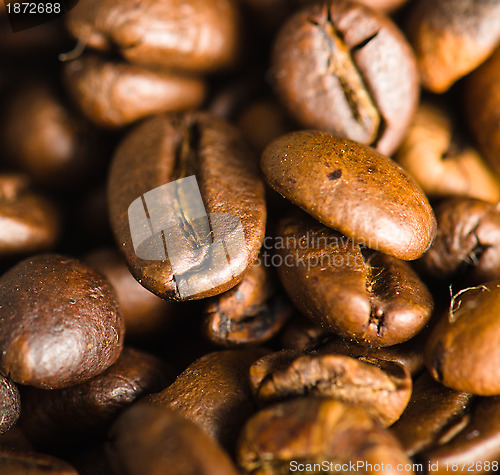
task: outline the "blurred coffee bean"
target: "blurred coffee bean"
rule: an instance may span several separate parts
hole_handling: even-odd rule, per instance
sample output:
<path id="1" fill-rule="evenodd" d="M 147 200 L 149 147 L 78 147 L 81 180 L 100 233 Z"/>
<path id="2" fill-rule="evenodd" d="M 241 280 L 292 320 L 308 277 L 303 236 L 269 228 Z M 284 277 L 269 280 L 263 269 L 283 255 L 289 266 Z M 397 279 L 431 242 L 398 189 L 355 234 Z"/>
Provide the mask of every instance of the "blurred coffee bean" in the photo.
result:
<path id="1" fill-rule="evenodd" d="M 207 304 L 204 311 L 205 316 L 204 329 L 206 336 L 215 343 L 224 346 L 233 346 L 241 344 L 257 344 L 269 340 L 282 328 L 293 311 L 293 307 L 278 288 L 269 267 L 265 266 L 263 261 L 259 259 L 250 269 L 242 281 L 235 287 L 222 295 L 214 297 Z"/>
<path id="2" fill-rule="evenodd" d="M 344 404 L 339 401 L 312 397 L 303 397 L 269 407 L 259 412 L 247 422 L 239 440 L 238 461 L 243 473 L 257 475 L 286 473 L 297 470 L 304 473 L 315 473 L 319 468 L 313 468 L 314 463 L 321 464 L 326 462 L 330 473 L 348 472 L 347 468 L 353 463 L 357 474 L 413 474 L 411 463 L 394 437 L 370 418 L 363 409 Z"/>
<path id="3" fill-rule="evenodd" d="M 71 33 L 87 46 L 103 51 L 117 51 L 130 62 L 141 64 L 195 72 L 209 72 L 228 67 L 234 64 L 238 56 L 240 44 L 240 19 L 236 2 L 232 0 L 164 0 L 138 3 L 134 0 L 80 0 L 66 17 L 66 24 Z"/>
<path id="4" fill-rule="evenodd" d="M 87 118 L 101 127 L 122 127 L 145 117 L 165 112 L 171 112 L 194 108 L 201 104 L 205 95 L 205 85 L 202 80 L 165 71 L 145 68 L 124 62 L 112 61 L 93 55 L 87 55 L 65 64 L 64 71 L 64 81 L 68 93 Z"/>
<path id="5" fill-rule="evenodd" d="M 421 77 L 422 85 L 433 92 L 440 93 L 445 92 L 456 81 L 480 65 L 492 52 L 500 40 L 500 3 L 495 0 L 417 0 L 408 15 L 408 35 L 416 55 Z"/>
<path id="6" fill-rule="evenodd" d="M 86 194 L 81 198 L 77 215 L 77 220 L 80 225 L 82 233 L 89 244 L 99 247 L 104 246 L 110 246 L 114 244 L 113 235 L 109 219 L 108 211 L 107 188 L 106 183 L 101 183 L 95 188 L 88 190 Z"/>
<path id="7" fill-rule="evenodd" d="M 17 90 L 9 100 L 2 124 L 2 141 L 13 164 L 27 173 L 34 182 L 43 186 L 59 189 L 71 189 L 82 184 L 96 165 L 96 159 L 99 158 L 102 146 L 99 142 L 97 133 L 86 122 L 71 111 L 51 86 L 40 81 L 28 83 Z"/>
<path id="8" fill-rule="evenodd" d="M 220 351 L 207 354 L 194 362 L 182 373 L 178 376 L 174 383 L 159 393 L 153 394 L 144 399 L 145 403 L 174 409 L 183 416 L 200 426 L 204 431 L 226 448 L 233 449 L 235 439 L 246 419 L 255 411 L 255 405 L 248 380 L 248 372 L 251 364 L 267 352 L 262 349 L 245 349 Z"/>
<path id="9" fill-rule="evenodd" d="M 434 198 L 438 197 L 463 196 L 481 199 L 495 203 L 500 200 L 500 182 L 497 176 L 484 161 L 480 154 L 469 145 L 459 143 L 454 133 L 451 115 L 442 108 L 424 101 L 420 106 L 397 154 L 397 162 L 413 176 L 428 196 Z"/>
<path id="10" fill-rule="evenodd" d="M 216 295 L 230 289 L 240 282 L 257 257 L 264 238 L 266 215 L 263 184 L 260 178 L 253 158 L 237 129 L 225 122 L 205 113 L 194 113 L 182 115 L 162 115 L 148 120 L 132 130 L 117 149 L 111 167 L 108 190 L 111 223 L 118 246 L 124 254 L 130 269 L 135 278 L 150 291 L 163 298 L 174 300 L 198 299 Z M 205 210 L 199 210 L 194 196 L 195 190 L 187 191 L 178 183 L 172 183 L 168 189 L 159 187 L 193 175 L 198 185 Z M 140 220 L 134 225 L 140 235 L 134 236 L 135 241 L 141 240 L 141 259 L 134 249 L 129 222 L 129 207 L 135 201 Z M 222 239 L 229 247 L 231 257 L 218 252 Z M 137 201 L 145 194 L 148 216 L 144 214 L 144 204 Z M 144 227 L 144 218 L 150 223 L 151 229 Z M 194 223 L 191 217 L 200 218 Z"/>
<path id="11" fill-rule="evenodd" d="M 453 198 L 442 202 L 435 210 L 438 223 L 438 231 L 436 239 L 431 247 L 419 261 L 422 271 L 431 276 L 446 282 L 454 281 L 465 282 L 472 285 L 479 284 L 500 278 L 500 209 L 498 205 L 479 200 L 467 198 Z"/>
<path id="12" fill-rule="evenodd" d="M 16 425 L 11 428 L 4 434 L 0 434 L 0 448 L 6 448 L 26 451 L 30 451 L 34 448 L 31 443 L 24 434 L 19 427 L 19 425 Z"/>
<path id="13" fill-rule="evenodd" d="M 409 404 L 400 419 L 392 426 L 391 430 L 401 443 L 408 456 L 412 456 L 426 449 L 441 445 L 445 441 L 457 431 L 462 429 L 464 421 L 468 418 L 467 412 L 473 396 L 469 393 L 452 390 L 438 383 L 425 370 L 414 382 L 412 395 Z"/>
<path id="14" fill-rule="evenodd" d="M 465 117 L 471 130 L 474 134 L 479 146 L 485 157 L 498 174 L 500 174 L 500 129 L 498 125 L 500 118 L 500 48 L 498 48 L 488 60 L 465 80 Z"/>
<path id="15" fill-rule="evenodd" d="M 4 376 L 0 374 L 0 434 L 6 434 L 16 422 L 20 413 L 20 397 L 18 389 L 14 383 Z M 0 440 L 0 446 L 2 445 Z"/>
<path id="16" fill-rule="evenodd" d="M 117 421 L 110 432 L 110 440 L 108 449 L 109 457 L 116 474 L 143 475 L 167 474 L 171 475 L 234 475 L 238 473 L 236 469 L 228 456 L 215 441 L 196 425 L 175 411 L 165 407 L 147 406 L 138 404 L 127 410 Z"/>
<path id="17" fill-rule="evenodd" d="M 408 340 L 422 329 L 430 317 L 433 307 L 433 301 L 429 292 L 408 263 L 374 251 L 367 251 L 344 236 L 316 222 L 302 213 L 283 219 L 278 229 L 278 240 L 284 244 L 277 250 L 281 258 L 278 273 L 286 291 L 299 310 L 317 323 L 328 328 L 333 332 L 368 346 L 389 346 Z"/>
<path id="18" fill-rule="evenodd" d="M 328 328 L 323 327 L 313 322 L 298 312 L 296 312 L 285 326 L 281 335 L 280 342 L 283 349 L 294 349 L 299 350 L 318 345 L 328 339 L 332 335 Z"/>
<path id="19" fill-rule="evenodd" d="M 322 223 L 335 229 L 366 246 L 405 260 L 415 260 L 429 248 L 436 234 L 436 223 L 434 215 L 425 195 L 415 181 L 394 162 L 371 148 L 355 142 L 335 138 L 331 134 L 314 131 L 299 131 L 282 136 L 271 143 L 264 151 L 261 165 L 267 181 L 274 189 Z"/>
<path id="20" fill-rule="evenodd" d="M 28 177 L 21 175 L 0 173 L 0 258 L 26 254 L 48 250 L 54 247 L 59 237 L 60 227 L 60 221 L 59 214 L 54 205 L 40 195 L 30 190 Z"/>
<path id="21" fill-rule="evenodd" d="M 419 93 L 417 71 L 413 53 L 402 34 L 391 20 L 379 13 L 358 3 L 344 0 L 332 0 L 322 3 L 312 3 L 290 17 L 280 30 L 274 44 L 271 73 L 276 91 L 282 102 L 296 120 L 305 127 L 324 130 L 366 144 L 373 145 L 380 152 L 389 155 L 395 151 L 403 138 L 417 106 Z"/>
<path id="22" fill-rule="evenodd" d="M 52 389 L 68 387 L 85 381 L 101 373 L 119 357 L 123 343 L 123 322 L 112 288 L 102 277 L 77 260 L 57 255 L 46 254 L 33 257 L 20 262 L 0 278 L 0 369 L 3 374 L 7 374 L 16 382 L 41 388 Z"/>
<path id="23" fill-rule="evenodd" d="M 93 251 L 86 255 L 84 260 L 88 265 L 104 275 L 116 291 L 116 295 L 124 320 L 127 339 L 143 339 L 151 337 L 165 329 L 181 309 L 173 302 L 168 302 L 159 298 L 141 285 L 134 279 L 127 267 L 124 258 L 114 249 L 106 248 Z"/>
<path id="24" fill-rule="evenodd" d="M 500 321 L 497 316 L 500 309 L 500 280 L 463 290 L 454 296 L 451 302 L 449 311 L 444 314 L 433 330 L 426 345 L 425 360 L 428 369 L 436 380 L 449 387 L 460 391 L 464 391 L 479 395 L 493 395 L 500 394 L 500 369 L 495 356 L 498 349 L 498 340 L 500 336 Z"/>
<path id="25" fill-rule="evenodd" d="M 148 354 L 129 348 L 125 348 L 116 362 L 104 372 L 81 384 L 64 389 L 50 390 L 27 388 L 22 395 L 23 414 L 20 423 L 22 429 L 33 442 L 44 445 L 52 441 L 70 440 L 90 435 L 93 439 L 100 435 L 104 435 L 113 421 L 122 410 L 143 396 L 163 389 L 171 379 L 170 371 L 164 362 Z"/>
<path id="26" fill-rule="evenodd" d="M 386 361 L 371 357 L 354 357 L 328 353 L 323 351 L 303 352 L 291 350 L 284 350 L 263 357 L 251 365 L 250 372 L 250 380 L 256 399 L 261 404 L 305 395 L 331 398 L 363 408 L 375 420 L 385 426 L 391 425 L 400 417 L 408 403 L 412 392 L 412 382 L 410 373 L 400 364 Z"/>
<path id="27" fill-rule="evenodd" d="M 48 455 L 20 450 L 4 448 L 0 448 L 0 472 L 3 475 L 78 475 L 78 472 L 66 462 Z"/>

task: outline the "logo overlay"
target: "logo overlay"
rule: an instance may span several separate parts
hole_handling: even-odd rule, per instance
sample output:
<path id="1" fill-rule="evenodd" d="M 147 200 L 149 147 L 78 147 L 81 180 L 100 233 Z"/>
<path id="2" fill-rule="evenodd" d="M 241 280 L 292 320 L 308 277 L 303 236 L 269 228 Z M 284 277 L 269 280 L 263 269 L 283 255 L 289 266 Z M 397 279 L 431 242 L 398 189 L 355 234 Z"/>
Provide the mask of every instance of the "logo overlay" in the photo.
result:
<path id="1" fill-rule="evenodd" d="M 240 218 L 230 213 L 211 213 L 207 215 L 196 178 L 192 175 L 158 187 L 146 193 L 132 202 L 128 210 L 129 224 L 134 250 L 139 259 L 158 261 L 169 259 L 180 297 L 185 298 L 217 287 L 227 282 L 243 271 L 246 265 L 241 250 L 245 248 L 245 238 Z"/>

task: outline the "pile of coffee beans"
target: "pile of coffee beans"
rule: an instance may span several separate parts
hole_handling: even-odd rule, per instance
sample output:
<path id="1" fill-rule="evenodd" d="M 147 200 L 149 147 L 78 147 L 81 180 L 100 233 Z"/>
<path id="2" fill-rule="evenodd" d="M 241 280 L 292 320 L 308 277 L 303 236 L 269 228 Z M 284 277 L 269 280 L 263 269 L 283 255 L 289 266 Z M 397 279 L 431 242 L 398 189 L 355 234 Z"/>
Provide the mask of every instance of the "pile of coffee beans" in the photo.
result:
<path id="1" fill-rule="evenodd" d="M 24 29 L 12 28 L 15 2 L 0 2 L 0 388 L 0 475 L 265 475 L 339 473 L 396 475 L 499 472 L 500 458 L 500 0 L 79 0 L 53 21 Z"/>

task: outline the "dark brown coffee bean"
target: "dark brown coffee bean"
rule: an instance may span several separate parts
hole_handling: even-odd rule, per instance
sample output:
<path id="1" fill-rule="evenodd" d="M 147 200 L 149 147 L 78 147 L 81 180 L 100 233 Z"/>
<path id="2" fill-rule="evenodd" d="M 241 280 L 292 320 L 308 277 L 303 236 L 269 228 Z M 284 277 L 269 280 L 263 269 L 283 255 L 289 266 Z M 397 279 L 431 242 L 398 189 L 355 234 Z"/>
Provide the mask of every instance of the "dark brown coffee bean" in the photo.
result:
<path id="1" fill-rule="evenodd" d="M 263 185 L 255 167 L 253 159 L 237 130 L 225 122 L 203 113 L 194 113 L 180 116 L 162 115 L 146 121 L 132 131 L 121 144 L 114 157 L 110 173 L 108 192 L 111 222 L 119 247 L 123 252 L 133 275 L 141 284 L 160 297 L 175 300 L 202 298 L 219 294 L 235 286 L 244 276 L 257 257 L 263 240 L 266 216 Z M 202 219 L 202 211 L 191 203 L 193 197 L 184 190 L 173 196 L 158 187 L 193 175 L 198 183 L 206 214 Z M 140 233 L 142 241 L 139 256 L 134 249 L 129 222 L 129 208 L 134 201 L 142 220 L 135 224 L 135 241 Z M 231 256 L 215 253 L 222 239 L 230 251 Z M 148 206 L 148 218 L 141 202 L 142 195 L 149 192 L 144 199 Z M 175 262 L 165 253 L 165 247 L 173 251 Z M 154 232 L 143 226 L 144 219 L 148 221 Z M 227 223 L 218 222 L 219 216 L 227 219 Z M 191 219 L 192 216 L 199 218 L 196 226 Z M 231 219 L 240 223 L 233 228 Z M 162 235 L 169 240 L 166 247 Z"/>
<path id="2" fill-rule="evenodd" d="M 63 461 L 48 455 L 12 449 L 0 448 L 0 472 L 3 475 L 78 475 L 77 471 L 67 463 Z"/>
<path id="3" fill-rule="evenodd" d="M 402 365 L 370 357 L 354 357 L 328 353 L 323 351 L 303 352 L 291 350 L 284 350 L 263 357 L 251 365 L 250 372 L 250 381 L 257 401 L 263 403 L 307 395 L 331 398 L 363 408 L 375 420 L 385 426 L 391 425 L 400 417 L 408 403 L 412 390 L 412 382 L 410 374 Z"/>
<path id="4" fill-rule="evenodd" d="M 500 84 L 499 80 L 500 58 L 500 46 L 488 60 L 465 80 L 465 106 L 466 112 L 465 116 L 469 126 L 475 136 L 481 150 L 486 158 L 497 173 L 500 174 L 500 130 L 498 126 L 500 119 Z"/>
<path id="5" fill-rule="evenodd" d="M 268 267 L 259 259 L 257 263 L 252 266 L 242 281 L 237 286 L 225 293 L 212 299 L 205 308 L 204 330 L 207 337 L 215 343 L 225 346 L 233 346 L 241 344 L 256 344 L 269 340 L 282 328 L 293 311 L 293 308 L 289 302 L 279 291 Z"/>
<path id="6" fill-rule="evenodd" d="M 296 120 L 305 127 L 326 130 L 340 136 L 376 147 L 380 152 L 389 155 L 393 153 L 403 138 L 417 105 L 419 92 L 416 66 L 413 54 L 403 35 L 388 18 L 356 2 L 341 0 L 332 0 L 305 7 L 288 19 L 278 34 L 274 46 L 271 72 L 277 92 L 283 103 Z"/>
<path id="7" fill-rule="evenodd" d="M 0 374 L 0 434 L 6 433 L 16 422 L 19 416 L 20 410 L 20 396 L 16 385 L 7 378 Z"/>
<path id="8" fill-rule="evenodd" d="M 500 198 L 500 183 L 498 178 L 475 149 L 469 145 L 458 143 L 453 127 L 452 116 L 443 108 L 425 101 L 417 111 L 411 126 L 397 153 L 397 162 L 415 178 L 428 197 L 464 196 L 481 199 L 496 203 Z"/>
<path id="9" fill-rule="evenodd" d="M 94 437 L 105 434 L 110 424 L 123 409 L 145 395 L 163 389 L 171 379 L 169 370 L 164 362 L 148 354 L 129 348 L 125 348 L 116 362 L 104 372 L 81 384 L 60 390 L 46 390 L 31 388 L 26 389 L 22 394 L 23 412 L 20 422 L 22 429 L 33 442 L 46 444 L 51 441 L 71 440 L 71 438 L 87 435 Z"/>
<path id="10" fill-rule="evenodd" d="M 0 279 L 0 370 L 11 377 L 16 382 L 41 388 L 54 389 L 68 387 L 85 381 L 104 371 L 119 357 L 123 343 L 123 323 L 114 294 L 109 284 L 95 272 L 75 259 L 47 254 L 24 260 L 5 273 Z"/>
<path id="11" fill-rule="evenodd" d="M 147 406 L 138 404 L 127 410 L 117 421 L 110 432 L 109 456 L 116 473 L 132 475 L 156 474 L 183 475 L 237 475 L 237 471 L 227 454 L 220 447 L 217 443 L 195 424 L 181 416 L 178 412 L 165 407 Z"/>
<path id="12" fill-rule="evenodd" d="M 4 434 L 0 434 L 0 447 L 3 448 L 14 449 L 18 450 L 29 451 L 33 450 L 33 446 L 19 427 L 19 425 L 14 425 L 9 431 Z"/>
<path id="13" fill-rule="evenodd" d="M 440 93 L 444 92 L 456 81 L 480 65 L 492 52 L 500 40 L 500 4 L 495 0 L 418 0 L 409 14 L 408 34 L 416 55 L 423 86 L 434 92 Z"/>
<path id="14" fill-rule="evenodd" d="M 416 259 L 428 249 L 435 235 L 436 223 L 432 210 L 423 192 L 414 180 L 391 160 L 369 147 L 347 140 L 338 139 L 327 133 L 312 131 L 299 131 L 282 136 L 271 143 L 262 154 L 262 167 L 267 181 L 274 189 L 324 224 L 337 230 L 366 246 L 405 260 Z"/>
<path id="15" fill-rule="evenodd" d="M 408 340 L 424 327 L 430 317 L 433 307 L 433 298 L 408 263 L 374 251 L 362 251 L 360 247 L 344 236 L 318 223 L 303 213 L 283 219 L 278 229 L 278 240 L 284 244 L 277 250 L 282 258 L 278 273 L 286 291 L 299 310 L 317 323 L 345 337 L 354 339 L 361 344 L 371 346 L 388 346 Z"/>
<path id="16" fill-rule="evenodd" d="M 50 249 L 55 245 L 58 239 L 60 226 L 58 213 L 53 205 L 41 196 L 32 192 L 29 188 L 29 181 L 25 176 L 17 175 L 0 174 L 0 219 L 1 223 L 0 240 L 0 258 L 22 254 L 26 254 Z"/>
<path id="17" fill-rule="evenodd" d="M 427 367 L 435 379 L 448 387 L 480 395 L 495 395 L 500 394 L 500 369 L 495 356 L 498 349 L 498 342 L 500 338 L 500 321 L 497 316 L 500 309 L 500 281 L 496 280 L 473 288 L 464 289 L 453 297 L 449 311 L 442 315 L 441 319 L 432 332 L 427 343 L 425 354 L 425 359 Z"/>
<path id="18" fill-rule="evenodd" d="M 500 278 L 500 209 L 497 204 L 466 198 L 454 198 L 442 202 L 436 209 L 436 215 L 438 222 L 438 231 L 436 239 L 431 247 L 419 262 L 423 272 L 442 281 L 459 280 L 473 285 Z"/>
<path id="19" fill-rule="evenodd" d="M 232 0 L 163 0 L 147 3 L 138 3 L 133 0 L 81 0 L 67 16 L 67 26 L 70 32 L 82 42 L 90 47 L 103 51 L 118 50 L 129 62 L 190 71 L 207 72 L 231 66 L 237 58 L 240 40 L 239 15 L 236 2 Z"/>
<path id="20" fill-rule="evenodd" d="M 103 127 L 122 127 L 145 117 L 165 112 L 179 111 L 194 108 L 201 104 L 205 95 L 205 85 L 202 80 L 165 71 L 151 69 L 122 62 L 106 60 L 95 55 L 88 55 L 66 63 L 64 70 L 65 84 L 70 96 L 89 120 Z"/>
<path id="21" fill-rule="evenodd" d="M 255 407 L 248 379 L 248 372 L 251 364 L 267 352 L 261 349 L 247 349 L 243 350 L 229 350 L 210 353 L 192 363 L 183 373 L 179 375 L 174 383 L 164 390 L 145 398 L 145 403 L 172 408 L 188 419 L 200 426 L 206 432 L 225 447 L 232 449 L 235 443 L 235 439 L 245 421 L 254 411 Z"/>
<path id="22" fill-rule="evenodd" d="M 450 434 L 455 432 L 458 427 L 463 427 L 463 422 L 467 416 L 467 410 L 473 398 L 471 394 L 450 389 L 438 383 L 425 370 L 415 381 L 411 398 L 409 404 L 399 420 L 390 428 L 401 443 L 408 456 L 412 456 L 426 449 L 439 445 L 441 440 L 446 440 Z"/>
<path id="23" fill-rule="evenodd" d="M 279 474 L 292 472 L 313 473 L 325 470 L 331 473 L 342 473 L 352 471 L 348 469 L 350 463 L 354 464 L 354 470 L 359 474 L 413 474 L 412 465 L 395 438 L 387 430 L 383 429 L 367 415 L 363 409 L 344 404 L 339 401 L 319 398 L 306 397 L 274 405 L 259 412 L 247 422 L 239 441 L 238 462 L 246 474 Z M 320 469 L 325 461 L 327 468 Z"/>
<path id="24" fill-rule="evenodd" d="M 284 328 L 280 340 L 282 348 L 300 350 L 309 348 L 320 344 L 332 336 L 328 328 L 323 327 L 313 322 L 309 319 L 304 317 L 300 312 L 296 312 Z"/>

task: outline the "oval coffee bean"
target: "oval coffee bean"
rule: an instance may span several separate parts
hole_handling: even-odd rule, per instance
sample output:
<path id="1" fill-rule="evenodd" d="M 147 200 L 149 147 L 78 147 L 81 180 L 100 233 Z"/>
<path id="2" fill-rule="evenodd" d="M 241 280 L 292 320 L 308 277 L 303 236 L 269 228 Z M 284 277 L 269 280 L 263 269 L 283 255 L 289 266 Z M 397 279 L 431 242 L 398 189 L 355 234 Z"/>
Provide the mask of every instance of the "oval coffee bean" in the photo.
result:
<path id="1" fill-rule="evenodd" d="M 7 475 L 78 475 L 77 471 L 67 463 L 54 457 L 48 455 L 24 451 L 5 448 L 0 448 L 0 473 Z"/>
<path id="2" fill-rule="evenodd" d="M 283 350 L 263 357 L 251 365 L 250 372 L 250 380 L 255 396 L 259 402 L 263 403 L 307 395 L 331 398 L 363 408 L 375 420 L 385 426 L 391 425 L 400 417 L 408 403 L 412 392 L 412 384 L 411 375 L 402 365 L 369 357 L 354 357 L 327 353 L 322 351 L 302 352 Z"/>
<path id="3" fill-rule="evenodd" d="M 449 387 L 460 391 L 464 391 L 479 395 L 495 395 L 500 394 L 500 367 L 497 363 L 496 355 L 499 350 L 500 332 L 500 321 L 497 316 L 500 311 L 500 281 L 496 280 L 480 286 L 463 290 L 454 296 L 450 306 L 449 312 L 445 313 L 433 330 L 428 340 L 425 353 L 425 361 L 428 369 L 436 380 Z"/>
<path id="4" fill-rule="evenodd" d="M 344 404 L 339 401 L 312 397 L 304 397 L 274 405 L 259 412 L 247 422 L 239 440 L 238 461 L 245 474 L 264 475 L 277 475 L 294 471 L 294 464 L 304 463 L 304 469 L 295 468 L 304 473 L 313 473 L 318 471 L 312 464 L 326 462 L 329 468 L 333 464 L 332 473 L 342 471 L 336 467 L 354 465 L 357 474 L 402 475 L 413 474 L 411 462 L 405 455 L 396 439 L 369 417 L 363 409 Z"/>
<path id="5" fill-rule="evenodd" d="M 277 241 L 285 244 L 277 247 L 282 263 L 278 268 L 279 277 L 290 298 L 301 312 L 317 323 L 328 328 L 333 332 L 354 340 L 363 345 L 374 346 L 389 346 L 408 340 L 423 328 L 431 316 L 433 301 L 429 292 L 408 263 L 374 251 L 361 250 L 360 246 L 338 233 L 317 223 L 304 213 L 283 219 L 279 224 Z"/>
<path id="6" fill-rule="evenodd" d="M 434 215 L 425 195 L 415 181 L 394 162 L 367 146 L 350 141 L 336 138 L 328 133 L 313 131 L 299 131 L 282 136 L 271 143 L 264 151 L 261 165 L 267 181 L 275 190 L 324 224 L 337 230 L 366 246 L 405 260 L 413 260 L 423 254 L 431 244 L 436 232 L 436 223 Z"/>
<path id="7" fill-rule="evenodd" d="M 41 388 L 54 389 L 71 386 L 87 380 L 104 371 L 119 357 L 123 343 L 123 323 L 113 291 L 107 281 L 79 261 L 58 255 L 46 254 L 27 259 L 17 264 L 0 278 L 0 370 L 16 382 Z"/>
<path id="8" fill-rule="evenodd" d="M 19 417 L 20 411 L 20 396 L 16 385 L 7 378 L 0 374 L 0 434 L 6 433 L 16 422 Z"/>
<path id="9" fill-rule="evenodd" d="M 162 0 L 151 2 L 137 2 L 133 0 L 81 0 L 67 15 L 66 24 L 70 32 L 84 44 L 102 51 L 118 51 L 129 61 L 135 63 L 196 72 L 208 72 L 231 66 L 235 61 L 239 52 L 240 34 L 239 16 L 237 4 L 234 0 Z"/>
<path id="10" fill-rule="evenodd" d="M 149 406 L 138 404 L 124 412 L 116 422 L 110 432 L 110 442 L 108 446 L 108 455 L 111 463 L 116 473 L 132 475 L 157 474 L 182 475 L 192 474 L 201 475 L 237 475 L 237 471 L 228 455 L 222 450 L 220 446 L 195 424 L 183 417 L 177 412 L 165 407 Z"/>
<path id="11" fill-rule="evenodd" d="M 240 282 L 257 257 L 264 237 L 266 214 L 263 184 L 254 165 L 253 158 L 237 130 L 225 122 L 204 113 L 193 113 L 179 116 L 168 115 L 158 116 L 144 122 L 130 133 L 116 151 L 110 171 L 108 194 L 111 224 L 119 247 L 123 252 L 133 275 L 145 287 L 162 298 L 177 300 L 197 299 L 216 295 L 230 289 Z M 132 217 L 132 236 L 128 216 Z M 147 215 L 142 200 L 146 203 Z"/>
<path id="12" fill-rule="evenodd" d="M 202 80 L 165 71 L 150 69 L 122 62 L 109 61 L 94 55 L 79 58 L 65 64 L 64 71 L 65 84 L 69 94 L 87 118 L 99 126 L 112 128 L 124 126 L 148 116 L 166 112 L 171 112 L 194 108 L 200 105 L 205 95 L 205 85 Z"/>
<path id="13" fill-rule="evenodd" d="M 387 17 L 356 2 L 341 0 L 330 1 L 308 5 L 289 18 L 279 32 L 274 45 L 271 71 L 277 93 L 284 105 L 299 123 L 305 127 L 326 130 L 340 136 L 373 146 L 382 153 L 389 155 L 393 153 L 400 143 L 411 120 L 417 104 L 419 92 L 417 71 L 414 56 L 402 33 Z"/>

